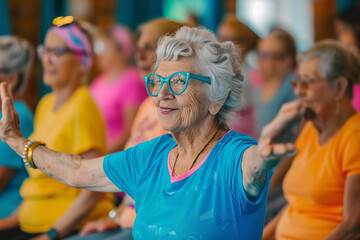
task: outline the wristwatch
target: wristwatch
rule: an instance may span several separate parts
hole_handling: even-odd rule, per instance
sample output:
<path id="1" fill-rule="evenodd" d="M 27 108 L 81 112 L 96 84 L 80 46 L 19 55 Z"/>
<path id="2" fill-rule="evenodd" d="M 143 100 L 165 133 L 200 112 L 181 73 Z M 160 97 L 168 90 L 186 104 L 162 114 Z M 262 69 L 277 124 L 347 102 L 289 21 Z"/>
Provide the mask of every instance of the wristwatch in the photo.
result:
<path id="1" fill-rule="evenodd" d="M 55 240 L 58 239 L 59 235 L 56 229 L 54 228 L 52 228 L 46 233 L 51 240 Z"/>

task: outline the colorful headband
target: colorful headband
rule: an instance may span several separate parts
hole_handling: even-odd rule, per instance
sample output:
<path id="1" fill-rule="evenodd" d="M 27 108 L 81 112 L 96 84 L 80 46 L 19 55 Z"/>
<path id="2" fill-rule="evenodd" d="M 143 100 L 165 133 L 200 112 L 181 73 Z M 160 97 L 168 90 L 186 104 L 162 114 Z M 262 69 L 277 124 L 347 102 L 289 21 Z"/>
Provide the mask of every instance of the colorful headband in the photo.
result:
<path id="1" fill-rule="evenodd" d="M 130 31 L 126 28 L 120 25 L 116 25 L 111 28 L 110 33 L 111 36 L 114 40 L 125 53 L 128 57 L 132 57 L 135 51 L 135 45 L 134 45 Z"/>
<path id="2" fill-rule="evenodd" d="M 53 32 L 58 35 L 67 43 L 68 47 L 72 50 L 83 66 L 87 69 L 92 65 L 93 59 L 92 50 L 91 45 L 89 40 L 85 34 L 78 25 L 74 21 L 74 19 L 71 15 L 66 17 L 58 17 L 53 20 L 53 26 L 47 32 Z"/>

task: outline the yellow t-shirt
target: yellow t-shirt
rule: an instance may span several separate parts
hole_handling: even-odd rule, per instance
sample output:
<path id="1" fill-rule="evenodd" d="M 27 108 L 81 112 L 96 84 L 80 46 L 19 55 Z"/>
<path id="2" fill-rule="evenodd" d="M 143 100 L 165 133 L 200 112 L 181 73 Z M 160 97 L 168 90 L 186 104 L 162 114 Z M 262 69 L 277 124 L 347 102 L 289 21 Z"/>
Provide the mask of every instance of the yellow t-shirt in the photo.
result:
<path id="1" fill-rule="evenodd" d="M 46 142 L 48 148 L 56 151 L 79 154 L 95 149 L 100 151 L 104 154 L 106 153 L 105 136 L 105 125 L 101 114 L 89 93 L 87 87 L 80 87 L 72 96 L 57 112 L 54 112 L 55 96 L 51 93 L 43 97 L 36 110 L 34 131 L 30 138 Z M 81 189 L 72 188 L 46 175 L 39 170 L 33 169 L 29 169 L 29 178 L 25 180 L 21 188 L 20 193 L 23 198 L 23 202 L 19 212 L 19 221 L 21 229 L 26 232 L 35 233 L 48 231 L 54 224 L 65 212 L 76 198 L 81 191 Z M 101 217 L 107 216 L 108 212 L 114 207 L 113 203 L 114 199 L 112 194 L 107 194 L 105 198 L 101 201 L 77 228 L 80 228 L 86 221 Z"/>
<path id="2" fill-rule="evenodd" d="M 356 174 L 360 174 L 360 163 L 359 159 L 360 155 L 360 113 L 356 113 L 349 119 L 346 122 L 342 127 L 327 143 L 322 146 L 318 144 L 318 133 L 311 123 L 307 123 L 299 137 L 296 144 L 299 152 L 295 159 L 284 180 L 283 187 L 288 204 L 278 224 L 276 234 L 276 239 L 283 240 L 288 239 L 297 240 L 323 239 L 328 235 L 342 222 L 344 201 L 345 183 L 348 176 Z"/>

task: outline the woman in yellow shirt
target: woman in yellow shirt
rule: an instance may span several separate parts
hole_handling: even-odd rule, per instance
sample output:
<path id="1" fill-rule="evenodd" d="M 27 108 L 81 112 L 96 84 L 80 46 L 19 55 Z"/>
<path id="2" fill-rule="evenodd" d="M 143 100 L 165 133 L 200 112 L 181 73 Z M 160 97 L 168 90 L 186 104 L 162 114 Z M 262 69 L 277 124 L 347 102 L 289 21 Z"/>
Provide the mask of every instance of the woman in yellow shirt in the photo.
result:
<path id="1" fill-rule="evenodd" d="M 53 24 L 49 29 L 46 36 L 44 46 L 37 48 L 42 61 L 44 73 L 44 82 L 54 91 L 42 98 L 37 108 L 35 116 L 35 126 L 31 139 L 40 139 L 47 144 L 50 148 L 69 153 L 79 154 L 86 158 L 92 158 L 100 156 L 106 152 L 105 137 L 105 128 L 102 116 L 86 87 L 81 85 L 92 62 L 92 55 L 90 42 L 84 30 L 70 17 L 54 19 Z M 71 188 L 35 169 L 29 169 L 29 179 L 25 180 L 21 189 L 21 194 L 23 198 L 23 202 L 16 212 L 10 217 L 13 221 L 8 225 L 8 229 L 0 232 L 0 239 L 11 239 L 22 235 L 26 239 L 54 239 L 61 238 L 82 227 L 87 221 L 106 216 L 113 207 L 113 195 Z"/>
<path id="2" fill-rule="evenodd" d="M 296 144 L 298 152 L 283 182 L 283 188 L 288 204 L 276 218 L 265 227 L 263 239 L 296 240 L 324 239 L 328 240 L 337 239 L 347 240 L 360 238 L 360 150 L 360 113 L 356 113 L 351 103 L 353 88 L 353 84 L 359 81 L 359 60 L 348 52 L 337 42 L 327 40 L 316 44 L 308 51 L 300 55 L 299 78 L 293 82 L 295 92 L 301 102 L 303 115 L 307 122 L 297 140 Z M 293 102 L 283 107 L 279 115 L 283 115 L 297 104 Z"/>

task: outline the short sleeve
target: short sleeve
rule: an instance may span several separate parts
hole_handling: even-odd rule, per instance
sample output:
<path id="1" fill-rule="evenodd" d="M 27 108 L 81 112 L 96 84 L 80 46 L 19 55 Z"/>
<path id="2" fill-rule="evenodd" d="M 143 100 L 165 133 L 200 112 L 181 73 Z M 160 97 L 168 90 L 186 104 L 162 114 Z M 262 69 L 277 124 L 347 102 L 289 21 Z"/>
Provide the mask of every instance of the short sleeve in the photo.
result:
<path id="1" fill-rule="evenodd" d="M 357 131 L 352 134 L 352 136 L 347 139 L 346 140 L 346 144 L 342 161 L 342 170 L 346 177 L 356 174 L 360 174 L 360 150 L 359 146 L 360 140 L 360 132 L 358 131 Z"/>
<path id="2" fill-rule="evenodd" d="M 225 175 L 224 175 L 229 188 L 233 194 L 235 201 L 239 206 L 244 214 L 249 214 L 254 212 L 260 208 L 264 202 L 266 202 L 269 185 L 272 174 L 272 170 L 267 172 L 266 183 L 264 187 L 259 195 L 256 199 L 249 199 L 246 193 L 243 185 L 242 164 L 243 156 L 246 150 L 250 147 L 256 144 L 256 142 L 251 136 L 243 135 L 242 137 L 232 143 L 225 151 L 232 154 L 228 155 L 229 156 L 222 159 L 228 159 L 225 169 L 226 169 Z"/>
<path id="3" fill-rule="evenodd" d="M 164 135 L 149 141 L 139 144 L 124 151 L 107 155 L 104 159 L 103 166 L 104 171 L 109 178 L 119 189 L 123 191 L 136 201 L 136 190 L 138 185 L 145 173 L 147 169 L 149 169 L 150 164 L 155 164 L 161 160 L 161 156 L 165 151 L 168 146 L 169 140 L 169 135 Z"/>

